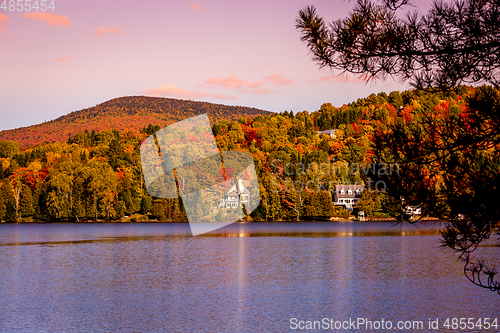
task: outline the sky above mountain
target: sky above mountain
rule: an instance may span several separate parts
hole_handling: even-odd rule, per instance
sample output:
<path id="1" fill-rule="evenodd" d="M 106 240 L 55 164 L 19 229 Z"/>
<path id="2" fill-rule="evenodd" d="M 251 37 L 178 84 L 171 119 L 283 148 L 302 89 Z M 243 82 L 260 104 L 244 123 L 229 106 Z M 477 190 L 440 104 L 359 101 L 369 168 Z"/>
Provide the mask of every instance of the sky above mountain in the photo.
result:
<path id="1" fill-rule="evenodd" d="M 54 10 L 50 8 L 45 11 L 0 9 L 0 130 L 15 128 L 51 120 L 75 110 L 90 107 L 116 97 L 135 95 L 168 97 L 254 107 L 272 111 L 316 111 L 325 101 L 339 106 L 380 91 L 404 90 L 409 87 L 390 79 L 383 82 L 365 84 L 361 79 L 353 76 L 337 76 L 328 69 L 320 70 L 311 60 L 295 26 L 298 11 L 306 5 L 316 5 L 319 14 L 328 21 L 345 17 L 355 2 L 339 0 L 320 1 L 316 0 L 199 1 L 87 1 L 54 0 Z M 428 3 L 419 2 L 416 10 L 428 10 Z M 36 0 L 31 0 L 27 4 L 34 5 Z M 25 1 L 19 0 L 18 4 L 26 5 Z"/>

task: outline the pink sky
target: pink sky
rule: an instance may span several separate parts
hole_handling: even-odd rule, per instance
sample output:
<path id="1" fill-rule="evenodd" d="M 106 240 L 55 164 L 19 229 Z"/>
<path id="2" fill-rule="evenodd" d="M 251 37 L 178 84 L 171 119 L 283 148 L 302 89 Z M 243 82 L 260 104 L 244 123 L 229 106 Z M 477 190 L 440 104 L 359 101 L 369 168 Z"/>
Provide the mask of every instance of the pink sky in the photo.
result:
<path id="1" fill-rule="evenodd" d="M 327 78 L 331 73 L 327 70 L 320 70 L 311 60 L 294 26 L 298 10 L 307 5 L 315 5 L 322 16 L 329 21 L 346 15 L 355 3 L 341 0 L 237 1 L 212 1 L 208 2 L 147 0 L 143 1 L 82 1 L 54 0 L 55 10 L 22 12 L 0 10 L 0 118 L 0 130 L 32 125 L 121 96 L 142 95 L 190 99 L 224 104 L 250 106 L 272 111 L 315 111 L 326 101 L 338 106 L 381 91 L 403 90 L 407 87 L 391 80 L 366 84 L 355 78 Z"/>

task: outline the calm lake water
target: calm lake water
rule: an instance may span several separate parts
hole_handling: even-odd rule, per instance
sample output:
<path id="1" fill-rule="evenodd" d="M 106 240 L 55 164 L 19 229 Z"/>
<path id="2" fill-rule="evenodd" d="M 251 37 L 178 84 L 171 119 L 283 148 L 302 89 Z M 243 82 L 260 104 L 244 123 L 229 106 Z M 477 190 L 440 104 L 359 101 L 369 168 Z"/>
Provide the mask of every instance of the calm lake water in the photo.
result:
<path id="1" fill-rule="evenodd" d="M 498 332 L 500 328 L 482 329 L 446 330 L 442 325 L 446 318 L 500 318 L 500 295 L 475 286 L 466 280 L 455 254 L 440 248 L 437 223 L 401 226 L 390 223 L 337 222 L 311 223 L 250 223 L 233 224 L 210 234 L 191 237 L 188 224 L 0 224 L 0 332 L 311 332 L 323 330 L 294 329 L 293 321 L 320 321 L 324 318 L 345 321 L 363 318 L 373 321 L 422 321 L 425 327 L 419 330 L 370 330 L 363 326 L 356 330 L 325 329 L 328 332 L 429 332 L 428 321 L 438 318 L 440 327 L 436 332 Z M 497 261 L 499 248 L 487 247 L 480 249 L 484 258 Z"/>

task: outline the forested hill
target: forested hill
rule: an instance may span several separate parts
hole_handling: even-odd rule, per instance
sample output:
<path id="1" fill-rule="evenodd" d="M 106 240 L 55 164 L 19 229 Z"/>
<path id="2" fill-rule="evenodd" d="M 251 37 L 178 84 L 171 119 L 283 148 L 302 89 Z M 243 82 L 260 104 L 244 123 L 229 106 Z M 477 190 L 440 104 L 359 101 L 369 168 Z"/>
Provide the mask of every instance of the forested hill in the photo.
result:
<path id="1" fill-rule="evenodd" d="M 213 124 L 222 120 L 237 120 L 241 117 L 252 117 L 259 115 L 271 114 L 271 112 L 254 108 L 239 106 L 232 106 L 203 102 L 166 98 L 139 96 L 130 96 L 112 99 L 93 107 L 69 113 L 54 120 L 31 126 L 0 132 L 0 140 L 7 140 L 19 142 L 20 147 L 24 148 L 45 142 L 60 141 L 66 141 L 68 137 L 86 130 L 91 131 L 100 131 L 105 129 L 128 130 L 138 130 L 151 124 L 165 125 L 203 113 L 208 113 Z"/>

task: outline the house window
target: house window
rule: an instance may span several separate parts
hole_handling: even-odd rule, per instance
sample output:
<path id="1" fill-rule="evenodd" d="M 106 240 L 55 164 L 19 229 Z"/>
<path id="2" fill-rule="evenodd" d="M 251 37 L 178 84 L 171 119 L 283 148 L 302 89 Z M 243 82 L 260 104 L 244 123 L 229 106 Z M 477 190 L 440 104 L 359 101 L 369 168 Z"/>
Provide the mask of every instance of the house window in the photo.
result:
<path id="1" fill-rule="evenodd" d="M 234 209 L 235 208 L 238 206 L 238 205 L 239 204 L 235 202 L 232 204 Z"/>
<path id="2" fill-rule="evenodd" d="M 241 195 L 241 201 L 243 202 L 247 202 L 248 200 L 248 195 Z"/>
<path id="3" fill-rule="evenodd" d="M 341 189 L 340 192 L 341 195 L 344 195 L 345 193 L 344 189 Z"/>
<path id="4" fill-rule="evenodd" d="M 352 191 L 349 187 L 348 194 L 348 195 L 352 195 Z"/>
<path id="5" fill-rule="evenodd" d="M 348 199 L 346 199 L 345 201 L 346 203 L 350 203 L 352 202 Z"/>
<path id="6" fill-rule="evenodd" d="M 359 188 L 355 191 L 357 195 L 359 195 L 361 191 L 360 190 Z"/>

